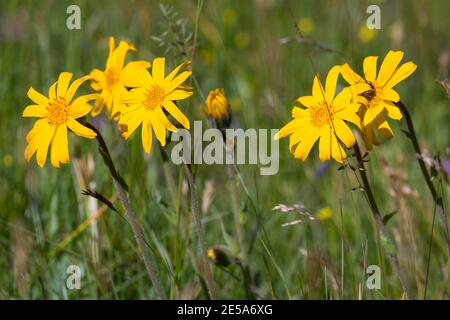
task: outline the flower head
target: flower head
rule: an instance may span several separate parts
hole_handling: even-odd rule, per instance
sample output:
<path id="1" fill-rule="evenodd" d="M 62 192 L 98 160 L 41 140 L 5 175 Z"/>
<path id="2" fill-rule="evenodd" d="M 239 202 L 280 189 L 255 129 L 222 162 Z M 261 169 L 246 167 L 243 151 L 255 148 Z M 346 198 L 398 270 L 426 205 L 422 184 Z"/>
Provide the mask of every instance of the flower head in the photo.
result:
<path id="1" fill-rule="evenodd" d="M 119 45 L 115 48 L 115 41 L 113 37 L 109 37 L 109 55 L 106 63 L 106 67 L 104 71 L 94 69 L 90 74 L 92 79 L 91 86 L 94 90 L 101 92 L 96 102 L 95 107 L 92 112 L 93 116 L 99 115 L 105 105 L 110 116 L 117 119 L 120 108 L 120 98 L 122 94 L 127 92 L 126 87 L 131 86 L 134 82 L 134 75 L 140 72 L 140 69 L 147 69 L 150 67 L 150 63 L 146 61 L 136 61 L 130 62 L 124 66 L 126 55 L 128 51 L 136 51 L 136 48 L 132 44 L 125 41 L 120 41 Z"/>
<path id="2" fill-rule="evenodd" d="M 223 89 L 219 88 L 210 91 L 207 97 L 204 109 L 205 114 L 210 118 L 217 120 L 224 120 L 229 118 L 230 114 L 230 105 Z"/>
<path id="3" fill-rule="evenodd" d="M 67 128 L 73 131 L 76 135 L 91 139 L 96 138 L 96 133 L 90 129 L 80 124 L 76 119 L 84 116 L 90 112 L 92 108 L 87 102 L 97 98 L 97 94 L 84 95 L 77 98 L 73 99 L 77 90 L 82 83 L 90 78 L 88 75 L 77 79 L 69 86 L 72 77 L 72 73 L 66 72 L 62 72 L 59 76 L 58 80 L 49 87 L 48 98 L 31 87 L 28 91 L 27 95 L 35 104 L 27 106 L 23 113 L 23 117 L 39 117 L 33 128 L 28 134 L 26 138 L 28 144 L 23 155 L 28 162 L 36 152 L 36 161 L 42 168 L 45 164 L 49 147 L 51 147 L 51 162 L 54 167 L 59 168 L 61 163 L 69 163 L 69 158 Z"/>
<path id="4" fill-rule="evenodd" d="M 165 76 L 165 58 L 155 58 L 152 65 L 152 73 L 145 69 L 135 76 L 134 82 L 130 86 L 134 88 L 122 96 L 121 103 L 125 105 L 122 109 L 119 124 L 122 130 L 122 135 L 126 140 L 142 123 L 142 139 L 143 147 L 146 153 L 150 153 L 152 142 L 152 131 L 155 132 L 156 137 L 163 147 L 166 143 L 166 129 L 173 132 L 178 129 L 167 119 L 166 112 L 173 116 L 184 128 L 189 128 L 189 121 L 185 115 L 179 110 L 174 101 L 185 99 L 191 96 L 192 94 L 188 87 L 182 86 L 182 83 L 191 75 L 192 71 L 185 71 L 177 75 L 180 69 L 190 64 L 190 62 L 186 62 L 176 67 L 172 72 Z"/>
<path id="5" fill-rule="evenodd" d="M 277 139 L 290 135 L 290 149 L 295 157 L 304 161 L 307 157 L 316 141 L 319 140 L 319 157 L 322 162 L 332 158 L 339 162 L 343 162 L 346 157 L 346 153 L 341 144 L 341 142 L 348 148 L 354 145 L 356 139 L 345 121 L 351 122 L 359 127 L 359 118 L 356 113 L 359 107 L 357 103 L 351 103 L 352 95 L 350 89 L 344 89 L 336 97 L 335 94 L 337 81 L 340 70 L 340 66 L 335 66 L 329 72 L 326 79 L 325 87 L 324 89 L 317 75 L 314 79 L 311 96 L 305 96 L 301 97 L 296 101 L 307 108 L 293 107 L 292 112 L 293 119 L 281 129 L 274 138 Z"/>
<path id="6" fill-rule="evenodd" d="M 376 136 L 376 130 L 386 139 L 392 138 L 393 134 L 392 130 L 386 120 L 385 115 L 394 120 L 399 120 L 403 117 L 399 109 L 395 104 L 400 100 L 400 95 L 392 88 L 397 84 L 411 75 L 416 70 L 417 66 L 412 62 L 407 62 L 400 66 L 399 65 L 403 57 L 404 53 L 400 51 L 389 51 L 382 63 L 377 76 L 377 63 L 378 57 L 374 56 L 365 57 L 363 64 L 364 74 L 365 79 L 354 72 L 348 64 L 343 65 L 341 72 L 345 80 L 352 86 L 358 86 L 362 89 L 365 84 L 367 89 L 359 90 L 354 100 L 359 102 L 363 106 L 360 110 L 361 122 L 365 142 L 368 149 L 372 149 L 372 145 L 378 143 Z"/>

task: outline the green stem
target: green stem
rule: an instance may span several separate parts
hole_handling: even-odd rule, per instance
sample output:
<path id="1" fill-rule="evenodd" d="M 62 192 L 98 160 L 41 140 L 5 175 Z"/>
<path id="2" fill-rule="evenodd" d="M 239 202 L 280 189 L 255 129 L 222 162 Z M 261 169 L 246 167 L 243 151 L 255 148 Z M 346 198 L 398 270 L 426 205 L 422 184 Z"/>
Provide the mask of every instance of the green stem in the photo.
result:
<path id="1" fill-rule="evenodd" d="M 125 183 L 118 173 L 115 167 L 105 141 L 97 128 L 90 123 L 84 121 L 83 124 L 87 127 L 93 130 L 97 134 L 96 138 L 99 144 L 99 149 L 108 168 L 113 179 L 113 183 L 115 187 L 125 212 L 125 216 L 132 229 L 138 248 L 140 256 L 145 266 L 147 272 L 160 299 L 166 299 L 166 294 L 162 287 L 160 279 L 153 262 L 148 253 L 146 247 L 143 233 L 141 228 L 133 211 L 127 192 L 127 188 Z"/>
<path id="2" fill-rule="evenodd" d="M 400 101 L 395 104 L 400 108 L 400 109 L 405 119 L 407 124 L 409 137 L 413 145 L 416 155 L 417 160 L 428 188 L 432 196 L 435 203 L 437 212 L 443 224 L 445 234 L 447 243 L 448 254 L 450 258 L 450 234 L 446 215 L 443 204 L 443 199 L 439 196 L 433 183 L 429 172 L 424 161 L 413 123 L 412 118 L 406 105 Z"/>
<path id="3" fill-rule="evenodd" d="M 212 273 L 209 265 L 208 256 L 207 245 L 200 214 L 197 200 L 195 182 L 192 173 L 191 169 L 188 164 L 184 164 L 185 169 L 190 190 L 190 196 L 191 209 L 198 237 L 200 247 L 201 251 L 201 262 L 205 280 L 208 288 L 208 292 L 211 299 L 216 299 L 215 285 Z"/>
<path id="4" fill-rule="evenodd" d="M 387 243 L 388 250 L 388 254 L 394 269 L 398 277 L 403 290 L 405 295 L 407 299 L 411 297 L 407 283 L 404 275 L 400 267 L 396 253 L 395 244 L 388 232 L 385 224 L 383 220 L 367 176 L 365 167 L 364 163 L 358 143 L 355 143 L 354 147 L 353 147 L 358 164 L 359 165 L 358 170 L 360 174 L 364 188 L 364 192 L 366 193 L 370 208 L 375 220 L 377 228 L 381 235 L 382 241 Z"/>

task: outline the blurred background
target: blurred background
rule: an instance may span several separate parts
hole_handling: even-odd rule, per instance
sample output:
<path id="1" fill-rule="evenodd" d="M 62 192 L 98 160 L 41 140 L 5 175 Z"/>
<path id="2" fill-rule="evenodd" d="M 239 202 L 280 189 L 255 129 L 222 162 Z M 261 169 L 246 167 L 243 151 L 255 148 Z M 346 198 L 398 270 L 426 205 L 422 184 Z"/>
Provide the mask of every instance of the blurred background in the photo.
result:
<path id="1" fill-rule="evenodd" d="M 166 56 L 167 70 L 188 59 L 192 59 L 194 97 L 179 104 L 190 120 L 205 120 L 200 108 L 209 90 L 219 87 L 224 88 L 232 107 L 235 126 L 245 128 L 280 128 L 290 120 L 291 109 L 297 97 L 310 94 L 313 76 L 318 72 L 324 77 L 333 65 L 347 62 L 362 73 L 362 59 L 368 55 L 384 56 L 389 49 L 405 51 L 405 61 L 413 60 L 418 66 L 417 72 L 396 87 L 404 103 L 410 108 L 421 146 L 431 157 L 437 154 L 449 165 L 449 98 L 439 81 L 448 79 L 450 60 L 450 38 L 449 3 L 444 0 L 426 1 L 276 0 L 228 1 L 35 1 L 1 0 L 0 8 L 0 299 L 137 299 L 154 298 L 155 294 L 139 257 L 129 225 L 117 214 L 80 193 L 87 187 L 97 190 L 120 208 L 112 183 L 94 142 L 69 136 L 71 163 L 56 171 L 49 163 L 41 170 L 33 159 L 28 164 L 23 157 L 26 135 L 35 120 L 21 118 L 24 107 L 30 103 L 25 93 L 30 86 L 44 93 L 62 71 L 71 71 L 78 78 L 96 68 L 103 69 L 108 53 L 108 36 L 131 41 L 140 50 L 127 56 L 133 60 Z M 402 299 L 402 290 L 384 249 L 380 244 L 372 216 L 352 172 L 333 162 L 320 163 L 316 148 L 303 164 L 289 153 L 287 139 L 280 142 L 280 170 L 276 176 L 260 176 L 258 166 L 240 166 L 242 181 L 238 186 L 246 252 L 237 249 L 229 180 L 223 165 L 195 167 L 196 180 L 208 245 L 229 260 L 229 265 L 216 260 L 212 266 L 220 298 L 247 298 L 249 287 L 254 297 L 275 299 Z M 115 124 L 104 115 L 93 119 L 107 140 L 118 169 L 130 186 L 130 197 L 163 280 L 163 284 L 171 298 L 199 299 L 208 297 L 198 268 L 199 250 L 189 208 L 189 192 L 182 168 L 164 162 L 154 140 L 151 156 L 144 155 L 139 134 L 124 143 Z M 441 220 L 437 218 L 431 238 L 434 204 L 421 174 L 410 143 L 402 131 L 406 124 L 390 122 L 396 136 L 371 152 L 368 172 L 383 214 L 393 214 L 387 225 L 397 245 L 399 258 L 415 298 L 426 298 L 450 299 L 450 267 Z M 280 203 L 291 207 L 301 203 L 316 220 L 283 227 L 285 223 L 301 218 L 296 212 L 284 213 L 271 209 Z M 372 291 L 365 286 L 368 264 L 381 267 L 381 289 Z M 381 10 L 381 30 L 370 30 L 366 28 L 367 6 L 377 4 Z M 68 30 L 66 9 L 73 3 L 81 8 L 81 30 Z M 82 274 L 80 290 L 69 290 L 66 285 L 69 265 L 80 266 Z M 443 172 L 434 179 L 448 212 L 449 186 Z M 303 39 L 296 34 L 295 24 L 302 30 Z M 84 85 L 80 93 L 90 92 L 89 85 Z"/>

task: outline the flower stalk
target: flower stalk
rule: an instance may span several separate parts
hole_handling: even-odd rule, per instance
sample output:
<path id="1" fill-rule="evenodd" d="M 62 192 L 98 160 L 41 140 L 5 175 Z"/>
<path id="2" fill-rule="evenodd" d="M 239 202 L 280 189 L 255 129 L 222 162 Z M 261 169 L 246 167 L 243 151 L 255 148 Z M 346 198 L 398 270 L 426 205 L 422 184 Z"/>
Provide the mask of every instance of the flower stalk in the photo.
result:
<path id="1" fill-rule="evenodd" d="M 382 243 L 386 245 L 387 251 L 393 267 L 397 274 L 406 299 L 409 299 L 411 296 L 404 273 L 400 267 L 396 252 L 395 244 L 388 232 L 385 224 L 380 213 L 377 203 L 374 196 L 367 176 L 363 158 L 359 146 L 356 142 L 353 147 L 354 152 L 358 163 L 358 171 L 362 180 L 365 194 L 366 193 L 370 208 L 375 220 L 377 228 L 380 233 Z"/>
<path id="2" fill-rule="evenodd" d="M 419 164 L 422 174 L 426 182 L 428 188 L 432 196 L 439 216 L 442 221 L 444 229 L 449 257 L 450 257 L 450 235 L 446 215 L 443 204 L 443 200 L 441 196 L 439 196 L 433 183 L 429 172 L 424 161 L 413 123 L 412 118 L 407 107 L 403 102 L 400 101 L 396 103 L 400 109 L 405 119 L 408 129 L 408 136 L 412 144 L 415 151 L 417 160 Z"/>
<path id="3" fill-rule="evenodd" d="M 139 224 L 133 210 L 127 193 L 128 187 L 122 177 L 118 173 L 115 167 L 108 149 L 107 145 L 98 129 L 90 123 L 84 120 L 83 124 L 92 130 L 97 134 L 96 138 L 99 144 L 99 149 L 104 161 L 108 168 L 112 177 L 114 186 L 117 192 L 125 212 L 125 216 L 127 221 L 130 225 L 139 250 L 140 257 L 144 264 L 147 272 L 152 282 L 159 299 L 167 299 L 165 292 L 162 287 L 160 279 L 155 266 L 149 254 L 148 253 L 142 229 Z"/>
<path id="4" fill-rule="evenodd" d="M 190 191 L 190 197 L 191 209 L 198 237 L 201 253 L 201 259 L 200 259 L 209 295 L 212 300 L 216 299 L 215 285 L 212 273 L 209 265 L 207 245 L 200 214 L 197 200 L 195 182 L 192 173 L 191 169 L 188 164 L 184 164 L 185 169 Z"/>

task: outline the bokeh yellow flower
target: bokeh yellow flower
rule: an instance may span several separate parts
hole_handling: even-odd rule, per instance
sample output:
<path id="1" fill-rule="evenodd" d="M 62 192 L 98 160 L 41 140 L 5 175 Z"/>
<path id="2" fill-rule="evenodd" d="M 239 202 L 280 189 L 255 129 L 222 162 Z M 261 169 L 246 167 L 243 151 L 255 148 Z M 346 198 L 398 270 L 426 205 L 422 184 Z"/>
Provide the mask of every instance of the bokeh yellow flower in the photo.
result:
<path id="1" fill-rule="evenodd" d="M 378 131 L 385 139 L 390 139 L 394 136 L 391 128 L 386 120 L 385 115 L 394 120 L 400 120 L 402 116 L 400 109 L 394 104 L 400 100 L 399 94 L 392 88 L 397 84 L 411 75 L 416 70 L 417 66 L 412 62 L 407 62 L 399 66 L 404 54 L 402 51 L 394 51 L 390 50 L 387 54 L 381 65 L 377 76 L 377 56 L 370 56 L 365 58 L 363 64 L 364 78 L 355 73 L 348 64 L 342 66 L 342 74 L 345 80 L 352 86 L 364 84 L 368 85 L 366 90 L 354 97 L 354 101 L 358 101 L 363 106 L 360 110 L 361 124 L 365 142 L 367 148 L 371 151 L 373 144 L 379 144 L 376 135 Z"/>
<path id="2" fill-rule="evenodd" d="M 358 33 L 358 37 L 360 41 L 361 42 L 366 44 L 372 42 L 375 38 L 377 34 L 376 31 L 376 29 L 369 29 L 366 24 L 367 23 L 363 23 L 360 27 Z"/>
<path id="3" fill-rule="evenodd" d="M 185 128 L 189 128 L 189 119 L 179 110 L 174 101 L 188 98 L 193 94 L 190 88 L 182 85 L 185 80 L 191 75 L 192 71 L 184 71 L 178 75 L 181 68 L 188 66 L 191 62 L 186 62 L 176 67 L 172 72 L 165 76 L 165 58 L 155 58 L 152 65 L 152 73 L 145 69 L 140 69 L 140 72 L 135 74 L 133 78 L 133 82 L 129 81 L 129 86 L 135 88 L 121 96 L 121 103 L 125 105 L 122 109 L 119 124 L 121 128 L 123 137 L 127 140 L 140 124 L 142 124 L 142 139 L 143 147 L 146 153 L 150 153 L 152 142 L 152 129 L 155 133 L 156 137 L 163 147 L 166 143 L 166 129 L 173 132 L 177 130 L 175 126 L 169 121 L 164 111 L 168 112 L 172 116 Z"/>
<path id="4" fill-rule="evenodd" d="M 319 140 L 319 157 L 321 161 L 326 161 L 332 158 L 341 163 L 346 157 L 346 153 L 341 144 L 341 141 L 348 149 L 355 144 L 355 137 L 346 122 L 347 121 L 352 123 L 359 127 L 360 121 L 357 113 L 359 107 L 358 103 L 351 103 L 352 95 L 351 90 L 345 89 L 335 96 L 337 82 L 340 71 L 340 66 L 334 66 L 329 72 L 326 79 L 325 88 L 323 88 L 318 76 L 315 76 L 312 89 L 312 95 L 300 97 L 297 101 L 307 108 L 293 107 L 292 112 L 293 119 L 287 124 L 273 137 L 277 139 L 290 135 L 290 149 L 296 158 L 304 161 L 307 157 L 316 141 Z"/>
<path id="5" fill-rule="evenodd" d="M 324 207 L 317 211 L 316 215 L 317 219 L 322 220 L 327 220 L 331 218 L 333 213 L 332 212 L 331 208 L 327 207 Z"/>
<path id="6" fill-rule="evenodd" d="M 97 137 L 95 132 L 79 123 L 76 119 L 84 116 L 90 112 L 92 108 L 88 101 L 96 99 L 99 94 L 91 94 L 80 96 L 74 99 L 74 95 L 81 84 L 90 78 L 88 75 L 75 80 L 69 85 L 73 75 L 68 72 L 62 72 L 59 76 L 58 80 L 49 87 L 48 98 L 31 87 L 28 91 L 27 95 L 35 104 L 27 106 L 23 113 L 23 117 L 37 117 L 42 119 L 37 120 L 33 128 L 28 134 L 26 138 L 28 144 L 23 155 L 28 162 L 36 152 L 36 159 L 39 166 L 43 167 L 45 164 L 49 147 L 51 147 L 51 163 L 55 168 L 59 168 L 61 163 L 69 163 L 68 136 L 68 128 L 77 135 L 91 139 Z"/>
<path id="7" fill-rule="evenodd" d="M 218 88 L 210 91 L 207 97 L 205 105 L 203 109 L 205 114 L 210 118 L 218 120 L 225 120 L 229 118 L 230 114 L 230 105 L 223 89 L 222 88 Z"/>
<path id="8" fill-rule="evenodd" d="M 130 62 L 124 66 L 126 55 L 128 51 L 136 51 L 136 48 L 132 44 L 125 41 L 120 41 L 119 45 L 115 48 L 115 41 L 113 37 L 109 37 L 109 55 L 107 59 L 105 71 L 94 69 L 90 74 L 92 78 L 91 87 L 97 91 L 101 91 L 101 93 L 95 104 L 92 114 L 94 116 L 99 115 L 105 105 L 110 116 L 116 119 L 118 118 L 120 109 L 120 99 L 121 95 L 127 92 L 126 88 L 132 84 L 134 75 L 139 72 L 139 69 L 147 69 L 150 67 L 150 63 L 146 61 L 136 61 Z"/>
<path id="9" fill-rule="evenodd" d="M 307 36 L 311 34 L 314 30 L 315 27 L 314 20 L 309 17 L 303 17 L 298 23 L 298 27 L 300 30 L 303 36 Z"/>

